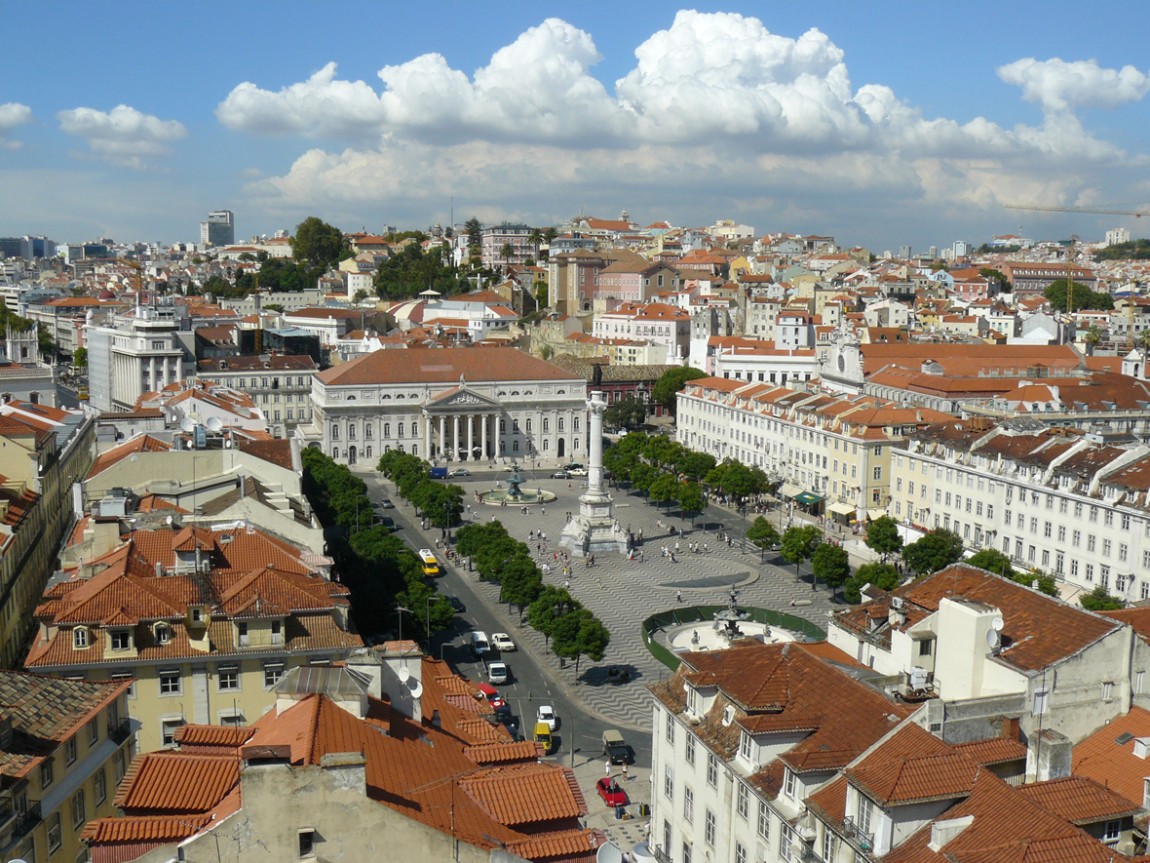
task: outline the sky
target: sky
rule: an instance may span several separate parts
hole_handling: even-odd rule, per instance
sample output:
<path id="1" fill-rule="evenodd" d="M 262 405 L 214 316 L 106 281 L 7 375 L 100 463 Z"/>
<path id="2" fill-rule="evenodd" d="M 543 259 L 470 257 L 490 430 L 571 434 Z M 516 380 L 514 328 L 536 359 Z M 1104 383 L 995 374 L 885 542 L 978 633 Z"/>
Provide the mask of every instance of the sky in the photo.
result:
<path id="1" fill-rule="evenodd" d="M 118 241 L 198 242 L 200 221 L 215 208 L 235 211 L 237 239 L 289 229 L 313 214 L 345 231 L 425 228 L 478 217 L 484 223 L 560 224 L 579 214 L 703 227 L 728 218 L 766 232 L 819 233 L 878 252 L 1019 234 L 1035 239 L 1098 238 L 1119 225 L 1144 238 L 1149 218 L 1010 210 L 1008 204 L 1136 211 L 1150 209 L 1150 68 L 1145 43 L 1150 8 L 1137 3 L 1102 14 L 1081 3 L 939 3 L 837 0 L 814 4 L 733 1 L 682 6 L 651 2 L 560 4 L 533 2 L 408 4 L 288 0 L 201 1 L 188 7 L 123 0 L 102 5 L 61 0 L 47 8 L 25 2 L 6 6 L 0 66 L 0 236 L 46 235 L 60 243 L 110 237 Z"/>

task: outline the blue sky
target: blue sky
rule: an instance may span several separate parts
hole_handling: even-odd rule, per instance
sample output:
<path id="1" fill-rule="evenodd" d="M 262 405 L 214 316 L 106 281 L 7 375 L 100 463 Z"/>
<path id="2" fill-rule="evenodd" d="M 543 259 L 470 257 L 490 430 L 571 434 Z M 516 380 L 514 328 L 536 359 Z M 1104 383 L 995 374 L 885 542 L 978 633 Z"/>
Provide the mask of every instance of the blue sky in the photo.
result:
<path id="1" fill-rule="evenodd" d="M 6 6 L 4 49 L 0 54 L 0 235 L 45 234 L 57 240 L 197 241 L 198 223 L 212 208 L 234 209 L 239 238 L 291 227 L 312 214 L 348 230 L 447 225 L 453 199 L 455 218 L 555 224 L 581 212 L 613 219 L 624 208 L 641 224 L 706 225 L 727 217 L 767 231 L 822 233 L 875 251 L 985 239 L 1019 229 L 1038 240 L 1077 234 L 1092 240 L 1119 223 L 1146 237 L 1145 225 L 1129 217 L 1030 213 L 1004 210 L 1006 202 L 1142 210 L 1150 206 L 1150 72 L 1144 42 L 1150 11 L 1134 3 L 1121 14 L 1101 14 L 1078 3 L 738 2 L 677 7 L 658 3 L 505 3 L 248 2 L 202 2 L 179 14 L 173 6 L 129 2 Z"/>

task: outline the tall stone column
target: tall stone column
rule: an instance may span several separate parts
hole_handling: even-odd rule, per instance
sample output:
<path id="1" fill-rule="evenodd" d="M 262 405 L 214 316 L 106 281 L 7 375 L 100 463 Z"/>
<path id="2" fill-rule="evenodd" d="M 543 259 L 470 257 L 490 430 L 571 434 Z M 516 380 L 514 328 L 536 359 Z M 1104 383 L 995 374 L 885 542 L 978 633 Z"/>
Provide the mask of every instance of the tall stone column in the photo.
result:
<path id="1" fill-rule="evenodd" d="M 488 427 L 492 419 L 491 415 L 483 415 L 481 423 L 481 458 L 485 460 L 491 456 L 488 450 Z"/>
<path id="2" fill-rule="evenodd" d="M 473 451 L 474 447 L 474 415 L 468 415 L 467 419 L 466 450 L 465 456 L 466 460 L 474 460 L 474 455 Z"/>
<path id="3" fill-rule="evenodd" d="M 585 497 L 598 501 L 608 498 L 603 489 L 603 449 L 602 445 L 603 429 L 603 419 L 607 406 L 604 392 L 594 391 L 587 403 L 589 418 L 588 460 L 588 487 L 586 492 L 581 498 Z"/>
<path id="4" fill-rule="evenodd" d="M 606 552 L 627 552 L 629 538 L 613 514 L 613 503 L 603 486 L 602 440 L 603 418 L 607 405 L 603 391 L 593 391 L 586 404 L 589 416 L 589 439 L 588 488 L 579 498 L 580 507 L 578 514 L 572 517 L 562 532 L 560 543 L 575 555 L 584 556 Z"/>
<path id="5" fill-rule="evenodd" d="M 460 418 L 458 414 L 453 417 L 453 433 L 451 455 L 452 460 L 458 459 L 459 455 L 458 451 L 460 448 Z"/>
<path id="6" fill-rule="evenodd" d="M 446 448 L 446 417 L 442 415 L 439 418 L 439 449 L 438 456 L 443 459 Z"/>

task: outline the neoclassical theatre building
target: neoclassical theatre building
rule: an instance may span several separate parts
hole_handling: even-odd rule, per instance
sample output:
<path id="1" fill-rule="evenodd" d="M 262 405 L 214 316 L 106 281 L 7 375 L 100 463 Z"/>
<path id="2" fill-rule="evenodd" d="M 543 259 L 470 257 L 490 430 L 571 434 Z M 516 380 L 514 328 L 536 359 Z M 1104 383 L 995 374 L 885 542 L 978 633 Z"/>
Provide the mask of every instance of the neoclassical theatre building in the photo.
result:
<path id="1" fill-rule="evenodd" d="M 302 445 L 317 447 L 337 461 L 351 465 L 372 464 L 386 451 L 396 448 L 435 462 L 460 462 L 492 459 L 521 460 L 582 457 L 587 448 L 586 380 L 562 368 L 510 347 L 476 347 L 468 348 L 424 348 L 380 350 L 316 374 L 312 388 L 313 416 L 311 425 L 296 428 Z"/>

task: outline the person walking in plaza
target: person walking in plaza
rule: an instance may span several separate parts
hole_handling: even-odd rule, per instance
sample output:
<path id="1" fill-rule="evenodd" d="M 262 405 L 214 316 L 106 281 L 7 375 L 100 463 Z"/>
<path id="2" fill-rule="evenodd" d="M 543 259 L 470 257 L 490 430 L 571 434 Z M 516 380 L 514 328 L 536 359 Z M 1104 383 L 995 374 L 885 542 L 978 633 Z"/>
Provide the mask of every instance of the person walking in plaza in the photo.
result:
<path id="1" fill-rule="evenodd" d="M 681 590 L 677 590 L 676 594 L 676 598 L 677 602 L 681 603 L 682 601 L 682 592 Z"/>
<path id="2" fill-rule="evenodd" d="M 608 756 L 605 763 L 605 774 L 608 779 L 611 775 L 611 761 Z"/>

